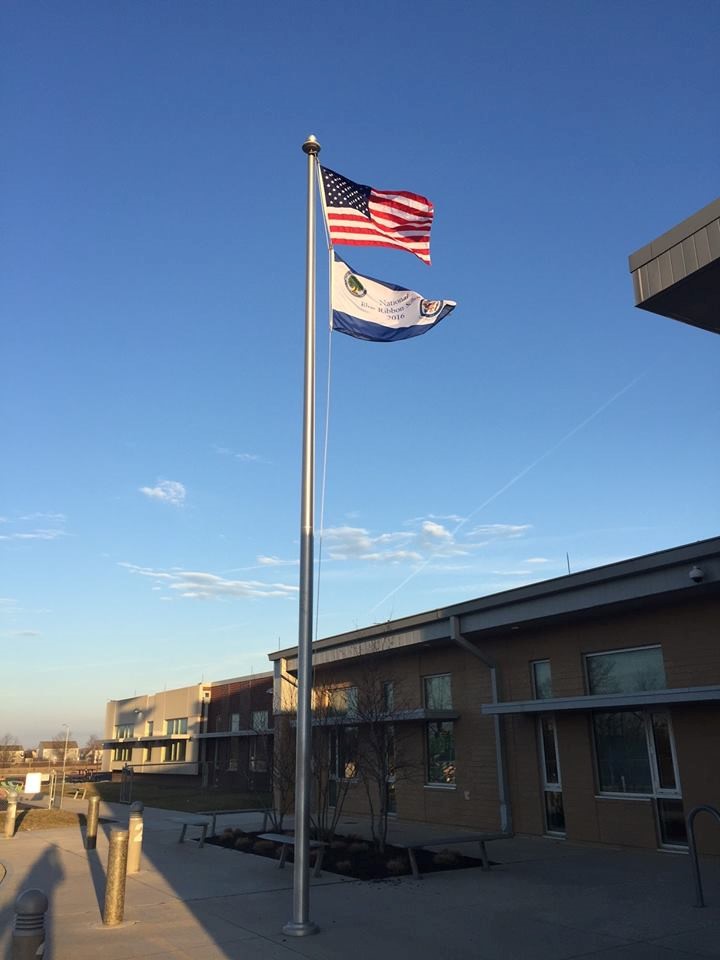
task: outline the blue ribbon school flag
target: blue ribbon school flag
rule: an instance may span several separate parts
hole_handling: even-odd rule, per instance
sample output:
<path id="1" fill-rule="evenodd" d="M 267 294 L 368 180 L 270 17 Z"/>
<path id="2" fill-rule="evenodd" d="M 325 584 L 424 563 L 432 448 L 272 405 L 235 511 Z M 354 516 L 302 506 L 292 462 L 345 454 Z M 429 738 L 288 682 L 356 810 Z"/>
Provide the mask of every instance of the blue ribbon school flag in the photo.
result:
<path id="1" fill-rule="evenodd" d="M 424 334 L 450 313 L 457 304 L 452 300 L 427 300 L 418 293 L 399 286 L 363 276 L 357 273 L 335 253 L 333 253 L 332 300 L 332 329 L 356 338 L 374 341 L 393 341 L 406 339 Z"/>

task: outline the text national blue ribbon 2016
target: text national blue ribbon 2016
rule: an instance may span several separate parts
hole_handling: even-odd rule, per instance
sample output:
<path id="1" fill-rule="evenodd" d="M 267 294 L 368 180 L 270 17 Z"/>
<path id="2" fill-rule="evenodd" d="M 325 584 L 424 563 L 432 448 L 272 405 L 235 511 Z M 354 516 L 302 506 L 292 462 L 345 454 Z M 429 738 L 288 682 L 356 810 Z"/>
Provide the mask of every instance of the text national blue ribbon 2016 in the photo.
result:
<path id="1" fill-rule="evenodd" d="M 415 292 L 399 286 L 359 275 L 334 252 L 332 272 L 332 329 L 353 337 L 373 341 L 392 341 L 406 339 L 424 334 L 450 313 L 457 304 L 452 300 L 430 300 Z"/>

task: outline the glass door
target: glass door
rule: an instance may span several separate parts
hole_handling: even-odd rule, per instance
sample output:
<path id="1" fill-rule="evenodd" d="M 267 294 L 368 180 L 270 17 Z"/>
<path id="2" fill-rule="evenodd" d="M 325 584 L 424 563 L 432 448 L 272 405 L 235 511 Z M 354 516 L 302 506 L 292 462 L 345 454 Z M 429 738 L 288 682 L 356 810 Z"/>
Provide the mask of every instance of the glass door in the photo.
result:
<path id="1" fill-rule="evenodd" d="M 561 776 L 554 714 L 541 714 L 538 721 L 538 727 L 541 780 L 543 792 L 545 827 L 547 833 L 558 836 L 565 836 L 566 831 L 562 792 Z"/>

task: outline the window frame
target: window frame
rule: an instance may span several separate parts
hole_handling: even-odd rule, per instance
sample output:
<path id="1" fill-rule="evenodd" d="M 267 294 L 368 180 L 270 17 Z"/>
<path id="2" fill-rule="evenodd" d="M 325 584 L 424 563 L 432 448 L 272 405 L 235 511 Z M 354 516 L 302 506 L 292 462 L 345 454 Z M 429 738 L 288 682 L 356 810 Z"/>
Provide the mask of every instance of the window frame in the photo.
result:
<path id="1" fill-rule="evenodd" d="M 452 681 L 452 672 L 444 672 L 435 674 L 423 675 L 422 680 L 423 705 L 426 710 L 453 710 Z M 434 706 L 432 707 L 428 705 L 428 691 L 427 687 L 428 681 L 443 679 L 448 679 L 449 704 L 445 706 L 439 707 Z"/>
<path id="2" fill-rule="evenodd" d="M 552 699 L 554 695 L 553 687 L 551 662 L 550 658 L 542 658 L 530 661 L 531 675 L 533 698 L 537 700 Z M 548 664 L 550 694 L 548 697 L 539 697 L 538 692 L 536 670 L 536 666 L 542 664 Z"/>
<path id="3" fill-rule="evenodd" d="M 187 748 L 187 741 L 181 740 L 175 740 L 165 745 L 163 763 L 182 763 L 186 762 Z M 182 754 L 182 756 L 170 756 L 175 753 Z"/>
<path id="4" fill-rule="evenodd" d="M 167 736 L 186 736 L 188 732 L 188 716 L 180 717 L 166 718 L 165 723 L 165 732 Z M 184 725 L 184 729 L 172 729 L 172 727 L 177 724 L 182 728 Z"/>
<path id="5" fill-rule="evenodd" d="M 637 652 L 643 650 L 651 650 L 655 649 L 660 650 L 663 662 L 663 672 L 665 672 L 665 665 L 662 644 L 657 643 L 655 644 L 647 644 L 603 650 L 591 651 L 583 653 L 583 664 L 584 678 L 586 694 L 591 696 L 594 695 L 591 688 L 590 677 L 588 666 L 589 658 Z M 654 688 L 655 689 L 667 689 L 667 676 L 665 676 L 666 687 Z M 630 693 L 638 691 L 619 691 Z"/>
<path id="6" fill-rule="evenodd" d="M 435 789 L 457 789 L 457 756 L 455 726 L 454 720 L 431 720 L 426 722 L 425 727 L 425 787 Z M 453 771 L 452 781 L 431 779 L 431 764 L 430 733 L 433 726 L 440 727 L 447 726 L 452 737 L 452 759 L 446 762 L 452 763 Z"/>

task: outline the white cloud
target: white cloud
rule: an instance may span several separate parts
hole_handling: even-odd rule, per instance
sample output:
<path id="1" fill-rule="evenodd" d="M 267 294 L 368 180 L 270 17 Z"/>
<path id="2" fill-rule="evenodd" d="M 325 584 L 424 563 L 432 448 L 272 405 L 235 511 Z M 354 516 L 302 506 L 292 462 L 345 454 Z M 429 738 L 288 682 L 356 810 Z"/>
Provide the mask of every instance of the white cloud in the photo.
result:
<path id="1" fill-rule="evenodd" d="M 258 581 L 231 580 L 208 572 L 178 570 L 162 571 L 127 563 L 119 563 L 132 573 L 153 579 L 157 587 L 175 591 L 175 595 L 190 599 L 255 598 L 283 598 L 294 597 L 298 591 L 298 586 L 280 583 L 266 583 Z M 160 599 L 170 599 L 170 594 Z"/>
<path id="2" fill-rule="evenodd" d="M 252 463 L 250 462 L 263 463 L 269 463 L 260 455 L 255 453 L 243 452 L 238 452 L 223 446 L 214 446 L 215 452 L 220 455 L 230 457 L 241 462 Z"/>
<path id="3" fill-rule="evenodd" d="M 418 563 L 428 556 L 451 556 L 462 555 L 467 552 L 465 547 L 456 543 L 454 536 L 447 528 L 433 520 L 418 518 L 419 529 L 373 534 L 365 528 L 346 526 L 325 529 L 323 533 L 323 540 L 329 559 L 342 561 L 353 560 L 396 563 L 405 562 Z"/>
<path id="4" fill-rule="evenodd" d="M 492 524 L 480 525 L 469 532 L 468 536 L 489 538 L 490 539 L 505 539 L 521 537 L 531 529 L 531 524 L 510 524 L 496 523 Z"/>
<path id="5" fill-rule="evenodd" d="M 62 514 L 37 512 L 12 518 L 6 517 L 0 518 L 1 523 L 8 525 L 7 532 L 0 534 L 0 541 L 30 541 L 35 540 L 52 541 L 67 535 L 63 527 L 67 518 Z M 28 530 L 25 526 L 39 520 L 47 521 L 43 526 L 31 526 Z"/>
<path id="6" fill-rule="evenodd" d="M 550 562 L 548 558 L 540 557 L 530 557 L 525 562 L 529 564 L 542 564 Z"/>
<path id="7" fill-rule="evenodd" d="M 140 492 L 149 498 L 158 500 L 176 506 L 183 506 L 186 496 L 186 489 L 183 484 L 177 481 L 167 480 L 162 480 L 154 487 L 143 487 L 139 488 Z"/>
<path id="8" fill-rule="evenodd" d="M 299 562 L 297 559 L 284 560 L 275 556 L 258 555 L 256 559 L 258 564 L 262 566 L 297 566 Z"/>

